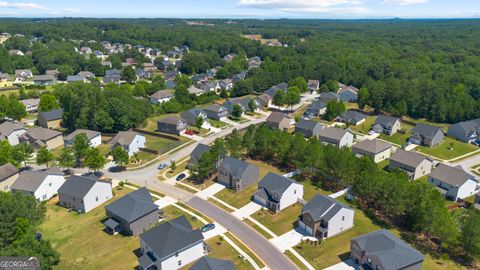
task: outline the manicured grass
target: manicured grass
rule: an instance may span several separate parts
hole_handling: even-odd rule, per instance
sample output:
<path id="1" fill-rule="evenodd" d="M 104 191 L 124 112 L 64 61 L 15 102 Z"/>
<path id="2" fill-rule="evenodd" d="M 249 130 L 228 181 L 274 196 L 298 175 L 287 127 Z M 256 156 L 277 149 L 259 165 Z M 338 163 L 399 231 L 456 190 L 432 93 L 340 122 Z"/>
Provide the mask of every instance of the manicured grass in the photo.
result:
<path id="1" fill-rule="evenodd" d="M 209 202 L 213 204 L 219 208 L 229 213 L 233 212 L 233 210 L 232 209 L 227 207 L 224 205 L 213 199 L 209 198 L 208 201 Z"/>
<path id="2" fill-rule="evenodd" d="M 178 202 L 177 205 L 183 207 L 185 209 L 189 210 L 191 212 L 207 221 L 209 223 L 213 223 L 214 221 L 201 213 L 187 205 L 181 202 Z"/>
<path id="3" fill-rule="evenodd" d="M 164 221 L 172 220 L 180 216 L 181 216 L 185 215 L 192 225 L 193 229 L 198 229 L 202 227 L 204 224 L 197 219 L 187 213 L 176 207 L 172 205 L 170 205 L 163 208 L 165 220 Z"/>
<path id="4" fill-rule="evenodd" d="M 227 124 L 227 123 L 220 121 L 212 119 L 208 119 L 208 121 L 213 127 L 218 128 L 222 128 L 230 125 Z"/>
<path id="5" fill-rule="evenodd" d="M 286 173 L 279 170 L 279 169 L 271 165 L 259 160 L 252 160 L 250 159 L 245 161 L 249 163 L 255 165 L 259 167 L 259 175 L 261 180 L 266 174 L 270 172 L 282 175 Z"/>
<path id="6" fill-rule="evenodd" d="M 184 185 L 183 185 L 176 183 L 175 186 L 176 187 L 184 190 L 188 192 L 193 193 L 193 194 L 197 192 L 197 191 Z"/>
<path id="7" fill-rule="evenodd" d="M 433 156 L 437 158 L 447 160 L 462 156 L 474 151 L 479 150 L 480 148 L 472 144 L 469 144 L 455 140 L 451 138 L 445 137 L 444 141 L 440 144 L 434 147 L 428 147 L 420 146 L 415 149 L 421 152 Z"/>
<path id="8" fill-rule="evenodd" d="M 163 149 L 169 145 L 173 143 L 175 143 L 175 141 L 164 138 L 149 135 L 145 135 L 146 139 L 146 148 L 159 151 Z"/>
<path id="9" fill-rule="evenodd" d="M 104 156 L 108 155 L 110 152 L 110 147 L 111 145 L 106 144 L 102 144 L 97 147 Z"/>
<path id="10" fill-rule="evenodd" d="M 157 155 L 150 153 L 140 151 L 140 152 L 137 153 L 136 156 L 140 161 L 139 163 L 131 163 L 127 164 L 127 167 L 137 167 L 141 166 L 154 159 L 158 156 Z M 132 157 L 133 159 L 135 158 L 133 157 Z"/>
<path id="11" fill-rule="evenodd" d="M 389 164 L 389 160 L 387 159 L 388 160 L 384 160 L 378 163 L 377 162 L 377 166 L 379 169 L 383 169 L 386 168 Z"/>
<path id="12" fill-rule="evenodd" d="M 411 122 L 417 124 L 425 124 L 429 125 L 438 126 L 442 127 L 445 132 L 449 131 L 448 130 L 449 125 L 445 123 L 437 123 L 429 121 L 425 119 L 415 119 L 407 116 L 403 116 L 402 119 L 403 120 Z"/>
<path id="13" fill-rule="evenodd" d="M 351 129 L 358 132 L 365 134 L 368 134 L 372 126 L 375 122 L 376 118 L 375 116 L 367 116 L 366 121 L 361 124 L 357 126 L 351 126 Z"/>
<path id="14" fill-rule="evenodd" d="M 297 257 L 292 254 L 288 249 L 284 254 L 298 267 L 298 269 L 304 270 L 308 270 L 308 268 L 300 261 L 299 261 Z"/>
<path id="15" fill-rule="evenodd" d="M 294 225 L 297 220 L 301 212 L 302 207 L 303 206 L 297 203 L 279 212 L 280 213 L 273 214 L 270 212 L 262 209 L 252 215 L 252 217 L 258 221 L 279 236 L 285 233 L 294 229 Z"/>
<path id="16" fill-rule="evenodd" d="M 254 269 L 252 265 L 245 259 L 242 259 L 240 254 L 229 244 L 225 240 L 220 237 L 215 237 L 205 241 L 208 246 L 210 251 L 208 254 L 209 257 L 226 260 L 232 261 L 236 267 L 237 270 L 249 270 Z"/>
<path id="17" fill-rule="evenodd" d="M 243 222 L 244 222 L 254 229 L 256 231 L 261 234 L 261 235 L 267 239 L 271 239 L 273 237 L 268 233 L 266 232 L 261 228 L 253 222 L 252 221 L 248 219 L 244 219 Z"/>
<path id="18" fill-rule="evenodd" d="M 235 192 L 229 189 L 225 189 L 216 194 L 215 193 L 215 197 L 223 201 L 236 208 L 240 208 L 246 205 L 250 202 L 251 202 L 251 198 L 253 195 L 257 190 L 257 186 L 256 184 L 252 184 L 243 190 L 239 192 Z"/>
<path id="19" fill-rule="evenodd" d="M 407 132 L 404 134 L 400 132 L 397 132 L 397 133 L 390 136 L 385 134 L 380 134 L 379 138 L 389 142 L 391 142 L 400 146 L 402 146 L 406 143 L 408 139 L 411 135 L 411 132 Z M 402 123 L 402 128 L 403 128 L 403 124 Z M 405 130 L 407 130 L 406 129 L 402 129 Z"/>
<path id="20" fill-rule="evenodd" d="M 105 227 L 102 222 L 105 218 L 105 211 L 102 205 L 85 214 L 81 214 L 76 212 L 69 212 L 61 206 L 55 205 L 56 201 L 51 201 L 47 203 L 46 221 L 41 227 L 43 237 L 51 242 L 53 246 L 61 255 L 61 260 L 59 264 L 55 269 L 117 269 L 134 268 L 137 264 L 135 255 L 133 251 L 139 248 L 140 244 L 137 237 L 127 237 L 120 235 L 113 236 L 103 231 Z M 132 190 L 127 188 L 114 188 L 115 197 L 107 203 L 113 201 Z"/>
<path id="21" fill-rule="evenodd" d="M 186 160 L 185 162 L 181 163 L 177 163 L 176 166 L 175 170 L 172 171 L 171 168 L 171 163 L 166 165 L 168 165 L 168 167 L 166 169 L 167 171 L 165 175 L 166 175 L 167 179 L 164 180 L 166 180 L 186 170 L 186 167 L 188 163 Z"/>
<path id="22" fill-rule="evenodd" d="M 241 242 L 232 234 L 229 232 L 225 233 L 225 235 L 230 239 L 242 250 L 254 260 L 260 268 L 263 268 L 265 265 L 252 251 Z"/>
<path id="23" fill-rule="evenodd" d="M 239 119 L 228 116 L 230 117 L 227 118 L 235 122 L 242 123 L 248 122 L 249 120 L 245 118 L 241 117 Z"/>
<path id="24" fill-rule="evenodd" d="M 207 188 L 215 183 L 212 178 L 205 181 L 202 183 L 198 183 L 194 181 L 193 181 L 189 178 L 182 180 L 182 182 L 193 187 L 198 189 L 203 190 Z"/>
<path id="25" fill-rule="evenodd" d="M 315 186 L 309 181 L 304 181 L 299 183 L 302 183 L 304 186 L 304 194 L 303 199 L 307 201 L 311 199 L 316 195 L 319 194 L 328 195 L 332 194 L 332 192 L 324 190 Z"/>

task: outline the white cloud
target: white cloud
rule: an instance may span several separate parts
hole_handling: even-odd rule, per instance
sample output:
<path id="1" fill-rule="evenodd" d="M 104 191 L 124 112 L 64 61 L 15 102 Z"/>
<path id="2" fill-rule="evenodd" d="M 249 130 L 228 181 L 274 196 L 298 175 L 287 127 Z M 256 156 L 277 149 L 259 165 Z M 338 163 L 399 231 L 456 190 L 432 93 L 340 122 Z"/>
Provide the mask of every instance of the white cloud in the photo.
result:
<path id="1" fill-rule="evenodd" d="M 30 9 L 43 10 L 47 10 L 47 8 L 39 4 L 30 2 L 19 3 L 15 3 L 9 2 L 0 1 L 0 8 L 4 8 L 23 9 Z"/>
<path id="2" fill-rule="evenodd" d="M 241 7 L 268 9 L 291 13 L 340 13 L 346 13 L 350 14 L 367 13 L 371 11 L 367 7 L 363 5 L 364 0 L 238 0 L 237 5 Z"/>
<path id="3" fill-rule="evenodd" d="M 64 8 L 62 11 L 66 13 L 77 13 L 81 11 L 79 9 L 71 8 Z"/>
<path id="4" fill-rule="evenodd" d="M 431 0 L 384 0 L 382 3 L 384 4 L 397 5 L 405 6 L 406 5 L 411 5 L 427 3 Z"/>

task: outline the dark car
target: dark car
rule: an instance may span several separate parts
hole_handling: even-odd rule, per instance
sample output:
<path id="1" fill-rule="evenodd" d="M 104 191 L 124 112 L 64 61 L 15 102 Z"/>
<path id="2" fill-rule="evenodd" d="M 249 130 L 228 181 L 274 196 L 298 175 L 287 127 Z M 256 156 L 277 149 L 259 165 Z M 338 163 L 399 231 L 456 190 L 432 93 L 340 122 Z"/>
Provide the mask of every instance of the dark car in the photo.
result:
<path id="1" fill-rule="evenodd" d="M 185 178 L 186 177 L 185 173 L 181 173 L 181 174 L 177 176 L 176 181 L 179 181 Z"/>
<path id="2" fill-rule="evenodd" d="M 213 230 L 215 228 L 215 224 L 208 224 L 202 227 L 201 228 L 201 232 L 204 233 L 208 231 Z"/>

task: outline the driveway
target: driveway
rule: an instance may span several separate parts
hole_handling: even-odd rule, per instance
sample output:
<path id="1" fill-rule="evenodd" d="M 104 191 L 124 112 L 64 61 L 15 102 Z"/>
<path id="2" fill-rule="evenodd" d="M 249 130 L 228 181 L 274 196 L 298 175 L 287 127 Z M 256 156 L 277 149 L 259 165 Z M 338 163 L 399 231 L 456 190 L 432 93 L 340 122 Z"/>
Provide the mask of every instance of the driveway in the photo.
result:
<path id="1" fill-rule="evenodd" d="M 317 241 L 317 239 L 305 235 L 305 231 L 302 229 L 298 227 L 278 237 L 271 239 L 270 238 L 270 242 L 282 252 L 284 252 L 300 243 L 302 239 L 307 239 L 309 238 L 314 241 Z"/>
<path id="2" fill-rule="evenodd" d="M 166 196 L 154 202 L 160 209 L 162 209 L 167 206 L 171 205 L 177 202 L 177 200 L 168 196 Z"/>
<path id="3" fill-rule="evenodd" d="M 204 233 L 202 233 L 204 237 L 204 240 L 207 240 L 216 236 L 226 233 L 227 231 L 224 227 L 219 224 L 220 223 L 215 222 L 215 228 L 212 230 L 208 231 Z"/>
<path id="4" fill-rule="evenodd" d="M 349 260 L 344 261 L 332 266 L 323 269 L 326 270 L 360 270 L 360 267 L 354 264 L 353 260 L 349 259 Z"/>
<path id="5" fill-rule="evenodd" d="M 235 211 L 231 214 L 233 215 L 239 219 L 242 220 L 249 216 L 258 211 L 262 208 L 262 206 L 255 202 L 251 202 L 249 203 L 236 211 Z"/>
<path id="6" fill-rule="evenodd" d="M 196 196 L 205 200 L 206 200 L 222 190 L 225 189 L 225 186 L 217 183 L 214 183 L 214 184 L 205 189 L 201 191 L 196 193 Z"/>

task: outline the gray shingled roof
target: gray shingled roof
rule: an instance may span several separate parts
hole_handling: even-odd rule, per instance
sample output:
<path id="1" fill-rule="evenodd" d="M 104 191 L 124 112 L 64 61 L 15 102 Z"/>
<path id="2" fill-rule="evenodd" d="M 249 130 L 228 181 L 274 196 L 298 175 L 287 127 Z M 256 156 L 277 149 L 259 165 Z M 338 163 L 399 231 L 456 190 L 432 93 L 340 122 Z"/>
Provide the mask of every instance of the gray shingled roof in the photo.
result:
<path id="1" fill-rule="evenodd" d="M 346 121 L 351 122 L 358 122 L 366 118 L 367 117 L 363 114 L 359 112 L 351 110 L 344 112 L 340 117 Z"/>
<path id="2" fill-rule="evenodd" d="M 152 212 L 158 210 L 158 206 L 152 201 L 152 198 L 148 190 L 144 187 L 142 187 L 125 195 L 122 197 L 106 206 L 105 205 L 105 209 L 110 212 L 128 222 L 131 222 Z"/>
<path id="3" fill-rule="evenodd" d="M 198 160 L 201 156 L 202 155 L 206 152 L 210 150 L 210 146 L 200 143 L 199 143 L 191 153 L 190 155 L 190 159 L 193 160 L 198 161 Z"/>
<path id="4" fill-rule="evenodd" d="M 399 120 L 398 118 L 389 116 L 383 116 L 381 115 L 376 118 L 375 124 L 379 124 L 380 125 L 384 128 L 392 128 L 395 123 L 395 122 Z"/>
<path id="5" fill-rule="evenodd" d="M 460 186 L 470 179 L 475 179 L 474 177 L 463 170 L 461 166 L 453 167 L 440 163 L 438 167 L 434 169 L 430 176 L 431 177 L 453 186 Z"/>
<path id="6" fill-rule="evenodd" d="M 161 224 L 144 233 L 140 234 L 140 237 L 145 244 L 151 249 L 160 260 L 173 254 L 204 239 L 203 235 L 198 229 L 194 230 L 185 216 L 181 216 L 173 220 Z"/>
<path id="7" fill-rule="evenodd" d="M 90 140 L 96 137 L 102 133 L 95 131 L 83 129 L 77 129 L 64 138 L 64 140 L 69 141 L 73 140 L 77 135 L 82 134 L 82 133 L 86 135 L 89 140 Z"/>
<path id="8" fill-rule="evenodd" d="M 310 120 L 309 120 L 302 119 L 297 122 L 296 123 L 296 127 L 299 128 L 306 130 L 310 130 L 312 131 L 318 126 L 322 127 L 322 124 L 316 121 Z"/>
<path id="9" fill-rule="evenodd" d="M 320 131 L 319 136 L 322 137 L 339 141 L 340 140 L 344 137 L 346 133 L 350 132 L 349 130 L 345 129 L 338 128 L 332 127 L 326 127 Z"/>
<path id="10" fill-rule="evenodd" d="M 13 131 L 24 129 L 24 128 L 23 124 L 10 122 L 11 121 L 7 121 L 1 124 L 0 125 L 0 134 L 5 136 L 6 137 L 10 135 Z"/>
<path id="11" fill-rule="evenodd" d="M 21 136 L 26 136 L 30 137 L 34 140 L 47 141 L 58 136 L 62 136 L 62 133 L 54 130 L 48 129 L 41 127 L 33 127 L 28 129 L 26 133 Z"/>
<path id="12" fill-rule="evenodd" d="M 209 111 L 217 113 L 221 111 L 222 110 L 226 110 L 226 108 L 220 105 L 216 104 L 213 104 L 204 109 L 205 111 Z"/>
<path id="13" fill-rule="evenodd" d="M 50 121 L 62 119 L 63 111 L 63 109 L 55 109 L 50 111 L 44 112 L 39 112 L 39 117 L 41 114 L 46 121 Z"/>
<path id="14" fill-rule="evenodd" d="M 268 174 L 264 176 L 260 182 L 258 184 L 258 188 L 261 193 L 262 188 L 264 191 L 268 196 L 269 200 L 272 200 L 273 194 L 277 194 L 280 199 L 283 194 L 292 184 L 296 183 L 296 182 L 286 177 L 273 173 L 269 172 Z"/>
<path id="15" fill-rule="evenodd" d="M 424 124 L 417 124 L 413 130 L 413 134 L 418 134 L 426 138 L 432 139 L 439 131 L 442 131 L 443 132 L 441 127 Z"/>
<path id="16" fill-rule="evenodd" d="M 315 223 L 322 220 L 328 221 L 338 213 L 342 209 L 348 209 L 352 210 L 354 209 L 334 199 L 324 195 L 319 194 L 306 203 L 302 209 L 302 213 L 309 213 L 312 217 Z"/>
<path id="17" fill-rule="evenodd" d="M 241 177 L 250 164 L 242 160 L 237 159 L 233 157 L 227 156 L 221 161 L 221 162 L 220 166 L 224 167 L 231 175 L 237 178 L 241 178 Z"/>
<path id="18" fill-rule="evenodd" d="M 174 95 L 172 91 L 168 90 L 160 90 L 156 92 L 152 95 L 150 97 L 158 99 L 161 99 L 169 97 L 173 97 Z"/>
<path id="19" fill-rule="evenodd" d="M 169 116 L 158 120 L 158 123 L 164 123 L 168 124 L 177 125 L 179 121 L 183 120 L 176 116 Z"/>
<path id="20" fill-rule="evenodd" d="M 78 176 L 74 175 L 69 177 L 69 179 L 59 188 L 58 193 L 63 194 L 69 195 L 76 198 L 83 198 L 91 189 L 97 182 L 101 182 L 94 175 L 84 176 Z"/>
<path id="21" fill-rule="evenodd" d="M 67 82 L 80 82 L 78 81 L 82 82 L 85 81 L 85 77 L 78 75 L 70 75 L 68 76 L 67 77 Z"/>
<path id="22" fill-rule="evenodd" d="M 326 104 L 322 101 L 321 100 L 317 100 L 313 102 L 309 105 L 307 110 L 311 110 L 318 111 L 324 108 L 326 108 Z"/>
<path id="23" fill-rule="evenodd" d="M 192 267 L 188 269 L 191 270 L 235 270 L 236 268 L 232 261 L 226 260 L 222 260 L 204 256 L 192 265 Z"/>
<path id="24" fill-rule="evenodd" d="M 401 150 L 403 149 L 399 149 L 392 155 L 391 160 L 392 160 L 401 164 L 402 164 L 415 168 L 422 162 L 426 159 L 427 159 L 427 157 L 423 155 L 416 152 Z"/>
<path id="25" fill-rule="evenodd" d="M 265 121 L 275 123 L 280 123 L 283 119 L 287 118 L 284 114 L 277 112 L 272 112 Z"/>
<path id="26" fill-rule="evenodd" d="M 13 165 L 9 163 L 2 165 L 0 165 L 0 181 L 2 181 L 18 173 L 18 169 Z"/>
<path id="27" fill-rule="evenodd" d="M 413 248 L 402 240 L 393 235 L 385 229 L 380 230 L 354 238 L 350 241 L 357 243 L 362 251 L 365 251 L 366 256 L 373 256 L 377 257 L 385 269 L 386 270 L 392 270 L 403 269 L 406 267 L 423 261 L 425 256 Z"/>
<path id="28" fill-rule="evenodd" d="M 35 171 L 26 171 L 20 174 L 20 175 L 11 187 L 11 189 L 31 192 L 35 192 L 40 186 L 46 178 L 47 176 L 52 175 L 64 175 L 64 173 L 57 169 L 47 169 L 49 170 Z"/>
<path id="29" fill-rule="evenodd" d="M 124 146 L 126 146 L 130 145 L 137 135 L 141 135 L 139 133 L 132 131 L 126 131 L 124 132 L 119 132 L 110 142 L 110 144 L 114 145 L 117 144 Z"/>
<path id="30" fill-rule="evenodd" d="M 328 99 L 337 99 L 339 98 L 338 94 L 337 94 L 333 92 L 323 92 L 325 93 L 321 93 L 320 96 L 321 99 L 327 98 Z"/>
<path id="31" fill-rule="evenodd" d="M 57 79 L 52 75 L 48 75 L 48 74 L 46 75 L 34 75 L 33 78 L 34 81 L 53 81 Z"/>
<path id="32" fill-rule="evenodd" d="M 388 149 L 392 148 L 392 145 L 386 142 L 376 139 L 372 139 L 374 140 L 366 140 L 356 143 L 352 148 L 367 152 L 369 153 L 376 154 L 383 152 Z"/>

